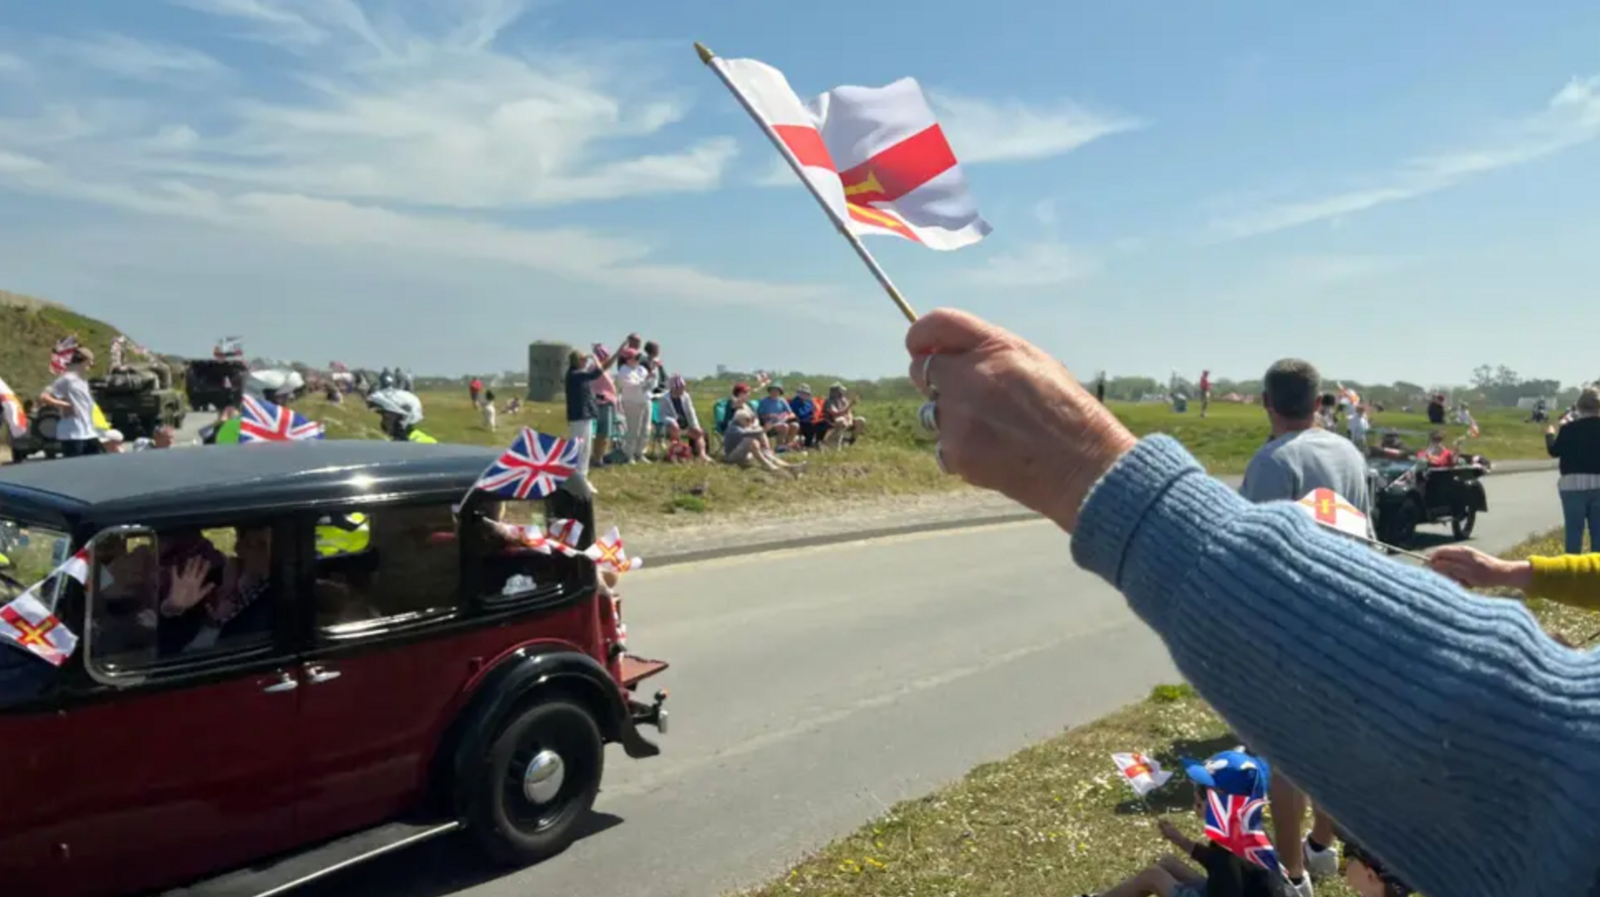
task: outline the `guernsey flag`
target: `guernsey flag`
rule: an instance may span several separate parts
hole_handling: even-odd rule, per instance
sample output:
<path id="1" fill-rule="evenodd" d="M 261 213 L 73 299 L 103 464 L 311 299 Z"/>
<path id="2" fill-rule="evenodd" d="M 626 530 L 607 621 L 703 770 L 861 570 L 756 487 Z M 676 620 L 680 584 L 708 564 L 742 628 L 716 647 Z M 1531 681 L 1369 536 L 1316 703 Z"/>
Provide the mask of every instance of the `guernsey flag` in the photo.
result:
<path id="1" fill-rule="evenodd" d="M 963 173 L 917 82 L 907 77 L 881 88 L 843 86 L 803 102 L 780 71 L 757 60 L 716 58 L 710 61 L 747 101 L 753 114 L 771 131 L 835 215 L 857 235 L 891 234 L 940 250 L 956 249 L 979 241 L 992 230 L 980 215 Z"/>

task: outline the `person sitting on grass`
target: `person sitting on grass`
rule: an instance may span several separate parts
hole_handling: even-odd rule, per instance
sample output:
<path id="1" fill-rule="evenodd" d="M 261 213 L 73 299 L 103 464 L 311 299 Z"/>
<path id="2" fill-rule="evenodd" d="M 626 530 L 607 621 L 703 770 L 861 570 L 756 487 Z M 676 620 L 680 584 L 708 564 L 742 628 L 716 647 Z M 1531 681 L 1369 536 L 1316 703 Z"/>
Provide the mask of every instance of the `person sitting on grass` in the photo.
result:
<path id="1" fill-rule="evenodd" d="M 789 403 L 798 423 L 803 444 L 807 448 L 815 448 L 828 429 L 828 424 L 822 410 L 822 404 L 815 399 L 808 384 L 801 384 L 797 389 L 794 396 Z"/>
<path id="2" fill-rule="evenodd" d="M 763 428 L 758 423 L 754 412 L 749 407 L 741 407 L 731 415 L 724 435 L 724 461 L 744 467 L 753 464 L 772 472 L 783 471 L 797 477 L 805 467 L 805 463 L 789 464 L 778 458 Z"/>
<path id="3" fill-rule="evenodd" d="M 665 423 L 669 442 L 667 452 L 669 461 L 699 460 L 707 462 L 711 460 L 707 452 L 706 435 L 700 424 L 692 398 L 687 392 L 686 381 L 681 375 L 672 375 L 669 380 L 668 393 L 662 400 L 662 417 Z"/>
<path id="4" fill-rule="evenodd" d="M 797 417 L 784 397 L 784 389 L 781 383 L 772 383 L 767 386 L 767 397 L 758 402 L 756 409 L 762 427 L 780 449 L 789 447 L 798 439 L 800 428 Z"/>
<path id="5" fill-rule="evenodd" d="M 1378 858 L 1353 840 L 1342 830 L 1337 832 L 1343 844 L 1346 862 L 1344 876 L 1346 884 L 1360 897 L 1412 897 L 1414 890 L 1406 884 Z"/>
<path id="6" fill-rule="evenodd" d="M 865 420 L 854 413 L 854 405 L 845 387 L 838 382 L 830 386 L 828 397 L 824 404 L 824 416 L 829 427 L 823 444 L 836 448 L 841 447 L 848 440 L 852 445 L 864 430 Z"/>
<path id="7" fill-rule="evenodd" d="M 1102 893 L 1099 897 L 1273 897 L 1273 876 L 1259 866 L 1236 855 L 1216 842 L 1197 843 L 1186 836 L 1167 820 L 1161 819 L 1158 824 L 1161 835 L 1206 871 L 1200 873 L 1174 855 L 1165 855 L 1140 872 Z M 1194 784 L 1194 812 L 1204 821 L 1207 817 L 1207 805 L 1215 799 L 1225 803 L 1229 796 L 1261 801 L 1266 796 L 1270 774 L 1266 761 L 1240 751 L 1225 751 L 1204 762 L 1185 761 L 1185 772 Z"/>

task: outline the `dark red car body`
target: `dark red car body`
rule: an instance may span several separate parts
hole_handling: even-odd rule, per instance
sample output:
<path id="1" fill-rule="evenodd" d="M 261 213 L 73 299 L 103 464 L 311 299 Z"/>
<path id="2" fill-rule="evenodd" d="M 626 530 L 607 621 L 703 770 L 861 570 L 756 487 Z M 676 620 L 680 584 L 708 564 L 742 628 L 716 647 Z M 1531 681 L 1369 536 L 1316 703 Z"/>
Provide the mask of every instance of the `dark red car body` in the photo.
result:
<path id="1" fill-rule="evenodd" d="M 274 514 L 284 534 L 289 585 L 281 594 L 270 650 L 212 665 L 117 679 L 90 669 L 83 647 L 59 670 L 5 647 L 0 679 L 0 893 L 57 897 L 115 897 L 186 886 L 184 893 L 265 893 L 331 865 L 460 828 L 481 829 L 500 859 L 534 860 L 565 847 L 564 834 L 530 826 L 521 841 L 491 830 L 516 823 L 515 796 L 493 796 L 491 783 L 528 757 L 499 747 L 533 711 L 561 704 L 530 730 L 560 744 L 564 733 L 548 729 L 586 714 L 603 743 L 619 743 L 632 758 L 659 753 L 636 726 L 664 727 L 663 692 L 649 705 L 631 698 L 634 685 L 666 664 L 630 658 L 609 643 L 590 559 L 554 557 L 539 572 L 553 582 L 517 604 L 487 606 L 468 588 L 442 599 L 449 611 L 366 627 L 340 637 L 317 636 L 307 610 L 311 527 L 327 506 L 382 508 L 458 502 L 495 453 L 478 447 L 330 441 L 316 444 L 177 449 L 9 467 L 0 476 L 0 518 L 72 535 L 74 547 L 111 528 L 201 525 L 251 513 Z M 66 584 L 56 611 L 75 632 L 85 625 L 83 589 Z M 592 539 L 593 508 L 585 501 L 558 490 L 552 515 L 579 519 Z M 598 788 L 600 761 L 567 757 L 563 775 Z M 586 813 L 594 794 L 573 793 L 574 812 Z"/>

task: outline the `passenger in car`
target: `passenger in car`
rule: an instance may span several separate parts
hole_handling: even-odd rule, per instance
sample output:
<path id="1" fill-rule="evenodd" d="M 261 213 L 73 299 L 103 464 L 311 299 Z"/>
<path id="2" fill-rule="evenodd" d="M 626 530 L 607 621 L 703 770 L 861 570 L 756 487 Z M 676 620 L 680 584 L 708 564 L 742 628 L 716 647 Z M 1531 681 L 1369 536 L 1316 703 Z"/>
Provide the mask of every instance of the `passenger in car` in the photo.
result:
<path id="1" fill-rule="evenodd" d="M 214 648 L 221 639 L 270 631 L 274 586 L 272 575 L 272 529 L 265 526 L 236 529 L 236 555 L 225 563 L 220 586 L 208 581 L 212 572 L 204 557 L 190 557 L 173 577 L 172 584 L 160 606 L 163 618 L 159 635 L 162 655 Z"/>

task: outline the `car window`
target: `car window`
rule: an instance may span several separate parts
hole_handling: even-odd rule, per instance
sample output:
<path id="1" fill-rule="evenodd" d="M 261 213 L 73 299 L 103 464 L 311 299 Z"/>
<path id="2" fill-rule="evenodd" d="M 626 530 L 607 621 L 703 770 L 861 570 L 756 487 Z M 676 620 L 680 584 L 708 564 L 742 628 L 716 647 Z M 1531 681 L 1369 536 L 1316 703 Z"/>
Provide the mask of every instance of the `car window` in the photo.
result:
<path id="1" fill-rule="evenodd" d="M 26 525 L 13 520 L 0 518 L 0 605 L 21 594 L 26 588 L 42 580 L 70 556 L 70 537 L 66 533 Z M 45 603 L 53 605 L 53 593 L 39 596 Z"/>
<path id="2" fill-rule="evenodd" d="M 313 592 L 316 626 L 321 633 L 337 635 L 359 632 L 377 622 L 417 617 L 455 609 L 460 591 L 460 554 L 454 518 L 448 503 L 355 509 L 322 515 L 315 521 L 316 556 Z"/>
<path id="3" fill-rule="evenodd" d="M 562 533 L 552 532 L 544 501 L 515 501 L 487 500 L 474 505 L 472 520 L 463 528 L 469 541 L 467 559 L 476 597 L 485 604 L 516 602 L 550 592 L 552 588 L 568 583 L 581 574 L 582 561 L 539 546 L 542 539 L 558 539 Z"/>
<path id="4" fill-rule="evenodd" d="M 88 585 L 87 648 L 91 673 L 106 677 L 172 669 L 271 647 L 281 588 L 286 584 L 278 527 L 273 521 L 253 520 L 230 526 L 186 527 L 133 535 L 105 534 L 95 542 L 93 571 Z"/>

